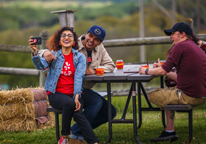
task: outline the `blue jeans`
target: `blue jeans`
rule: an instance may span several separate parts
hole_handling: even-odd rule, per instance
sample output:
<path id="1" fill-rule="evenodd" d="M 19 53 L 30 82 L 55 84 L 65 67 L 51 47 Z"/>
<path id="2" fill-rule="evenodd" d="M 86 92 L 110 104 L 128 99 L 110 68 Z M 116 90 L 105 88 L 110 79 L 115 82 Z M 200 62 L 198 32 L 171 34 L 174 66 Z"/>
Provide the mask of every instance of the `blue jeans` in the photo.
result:
<path id="1" fill-rule="evenodd" d="M 93 129 L 94 129 L 103 124 L 107 122 L 108 122 L 108 101 L 103 97 L 96 92 L 92 90 L 88 89 L 84 89 L 83 92 L 83 96 L 82 94 L 83 101 L 82 105 L 84 109 L 83 114 L 84 114 L 91 125 Z M 71 138 L 80 139 L 82 139 L 83 135 L 80 130 L 79 126 L 76 124 L 74 124 L 71 128 L 72 133 Z M 116 110 L 114 106 L 112 104 L 112 120 L 116 115 Z"/>
<path id="2" fill-rule="evenodd" d="M 61 134 L 64 135 L 68 135 L 70 134 L 71 118 L 72 120 L 72 116 L 81 129 L 84 136 L 89 144 L 92 144 L 98 141 L 93 131 L 91 126 L 84 115 L 81 110 L 75 111 L 75 103 L 73 98 L 62 93 L 60 93 L 56 92 L 55 94 L 51 94 L 48 96 L 50 105 L 55 108 L 61 110 L 62 110 L 62 129 Z"/>

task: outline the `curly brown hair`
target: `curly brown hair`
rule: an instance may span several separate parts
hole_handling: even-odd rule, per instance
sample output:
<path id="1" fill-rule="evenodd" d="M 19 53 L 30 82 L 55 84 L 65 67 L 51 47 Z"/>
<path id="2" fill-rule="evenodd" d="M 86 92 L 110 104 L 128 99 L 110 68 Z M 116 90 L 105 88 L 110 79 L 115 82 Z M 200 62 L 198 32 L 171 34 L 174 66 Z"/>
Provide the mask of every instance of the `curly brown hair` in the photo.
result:
<path id="1" fill-rule="evenodd" d="M 63 47 L 60 45 L 59 44 L 60 38 L 62 33 L 66 30 L 68 30 L 72 32 L 74 36 L 74 40 L 76 44 L 74 45 L 76 46 L 72 46 L 72 48 L 78 50 L 79 47 L 78 42 L 78 35 L 74 31 L 72 27 L 64 27 L 58 30 L 47 40 L 47 44 L 46 45 L 49 50 L 57 51 Z"/>

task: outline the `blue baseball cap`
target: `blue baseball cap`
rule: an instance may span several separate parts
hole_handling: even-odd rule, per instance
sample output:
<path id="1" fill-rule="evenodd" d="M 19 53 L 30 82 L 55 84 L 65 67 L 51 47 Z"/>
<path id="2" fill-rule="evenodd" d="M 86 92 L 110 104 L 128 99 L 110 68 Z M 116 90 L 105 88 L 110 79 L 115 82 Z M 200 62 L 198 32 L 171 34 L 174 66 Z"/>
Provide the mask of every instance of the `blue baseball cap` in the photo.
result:
<path id="1" fill-rule="evenodd" d="M 165 34 L 170 36 L 172 33 L 173 32 L 179 31 L 180 32 L 184 32 L 188 35 L 193 36 L 193 32 L 191 27 L 187 24 L 182 22 L 178 23 L 177 23 L 170 29 L 166 29 L 164 30 Z"/>
<path id="2" fill-rule="evenodd" d="M 95 25 L 93 26 L 87 31 L 95 35 L 101 39 L 103 41 L 106 35 L 106 31 L 101 27 L 97 25 Z"/>

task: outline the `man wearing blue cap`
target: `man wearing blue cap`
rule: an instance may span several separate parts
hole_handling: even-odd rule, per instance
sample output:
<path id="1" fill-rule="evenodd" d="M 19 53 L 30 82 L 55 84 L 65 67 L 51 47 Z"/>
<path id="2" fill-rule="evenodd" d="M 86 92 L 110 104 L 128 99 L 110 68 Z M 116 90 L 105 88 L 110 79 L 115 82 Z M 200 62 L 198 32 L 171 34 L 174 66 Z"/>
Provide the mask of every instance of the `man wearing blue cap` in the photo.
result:
<path id="1" fill-rule="evenodd" d="M 198 46 L 198 39 L 195 37 L 191 28 L 188 24 L 181 22 L 176 24 L 170 29 L 164 30 L 165 34 L 170 36 L 170 38 L 173 42 L 173 46 L 171 50 L 165 63 L 161 66 L 160 62 L 154 64 L 155 68 L 151 69 L 147 69 L 142 67 L 138 70 L 140 74 L 161 75 L 167 75 L 175 81 L 177 82 L 177 86 L 173 89 L 158 89 L 148 94 L 148 99 L 153 103 L 163 109 L 166 105 L 171 104 L 175 105 L 176 104 L 185 105 L 189 104 L 190 105 L 200 105 L 205 103 L 206 89 L 206 60 L 205 53 Z M 166 128 L 159 137 L 149 139 L 151 142 L 166 141 L 170 140 L 171 142 L 175 141 L 179 138 L 174 130 L 174 121 L 175 111 L 167 110 L 166 109 L 167 126 Z M 171 71 L 173 67 L 176 67 L 177 73 Z"/>
<path id="2" fill-rule="evenodd" d="M 97 25 L 95 25 L 90 28 L 86 34 L 79 37 L 78 41 L 79 47 L 79 51 L 83 53 L 85 56 L 87 60 L 87 64 L 86 75 L 94 74 L 96 73 L 95 69 L 99 66 L 101 66 L 104 68 L 104 72 L 111 72 L 114 70 L 115 66 L 113 61 L 107 52 L 102 43 L 106 35 L 106 34 L 105 30 L 101 27 Z M 107 122 L 108 122 L 108 101 L 96 92 L 91 89 L 95 84 L 95 83 L 88 81 L 84 81 L 83 84 L 83 94 L 82 96 L 83 100 L 82 105 L 84 109 L 84 111 L 83 112 L 90 123 L 93 129 L 94 129 L 103 124 Z M 72 135 L 71 133 L 69 144 L 86 144 L 86 141 L 84 141 L 84 138 L 77 124 L 75 124 L 71 127 Z M 54 55 L 49 51 L 48 50 L 46 51 L 40 51 L 49 63 L 52 59 L 55 59 Z M 116 115 L 116 110 L 114 106 L 112 106 L 112 120 Z"/>
<path id="3" fill-rule="evenodd" d="M 93 25 L 88 31 L 86 35 L 84 35 L 80 36 L 79 41 L 79 49 L 85 56 L 87 60 L 87 64 L 86 75 L 92 74 L 96 73 L 95 69 L 99 66 L 103 66 L 105 72 L 111 72 L 113 71 L 115 67 L 114 63 L 104 47 L 102 43 L 106 35 L 106 34 L 105 30 L 101 27 L 96 25 Z M 95 84 L 95 83 L 88 81 L 84 81 L 83 84 L 83 98 L 84 102 L 83 104 L 84 112 L 83 112 L 90 123 L 93 129 L 96 128 L 102 124 L 108 122 L 108 101 L 97 93 L 91 89 Z M 71 127 L 72 135 L 71 133 L 69 144 L 71 143 L 72 144 L 78 141 L 75 139 L 79 139 L 83 140 L 83 136 L 77 124 L 76 124 Z M 116 110 L 113 105 L 112 108 L 112 117 L 113 119 L 116 115 Z"/>

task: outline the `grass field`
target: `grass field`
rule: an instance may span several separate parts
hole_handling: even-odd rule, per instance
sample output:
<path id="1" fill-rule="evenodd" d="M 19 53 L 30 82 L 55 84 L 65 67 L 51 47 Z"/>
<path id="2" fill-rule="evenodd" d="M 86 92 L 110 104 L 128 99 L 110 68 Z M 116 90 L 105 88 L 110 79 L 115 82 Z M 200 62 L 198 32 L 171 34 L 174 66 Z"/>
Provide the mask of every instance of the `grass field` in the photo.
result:
<path id="1" fill-rule="evenodd" d="M 55 135 L 55 126 L 48 129 L 29 132 L 0 132 L 0 144 L 54 144 L 58 144 Z M 143 144 L 150 144 L 150 138 L 159 136 L 162 130 L 164 130 L 161 121 L 161 112 L 143 112 L 143 120 L 141 128 L 137 130 L 139 138 Z M 206 144 L 206 104 L 195 108 L 193 112 L 193 139 L 191 144 Z M 133 137 L 133 124 L 113 124 L 113 135 L 110 144 L 135 144 L 136 142 Z M 175 142 L 175 144 L 183 144 L 187 140 L 188 136 L 188 113 L 176 113 L 175 128 L 177 133 L 179 137 L 178 141 Z M 108 122 L 99 127 L 94 130 L 95 133 L 101 144 L 103 144 L 107 140 L 108 136 Z M 123 107 L 126 101 L 126 97 L 112 97 L 112 103 L 117 109 L 118 114 L 117 114 L 116 118 L 121 118 L 121 114 L 124 107 Z M 132 106 L 130 101 L 130 103 L 128 111 L 127 118 L 132 118 Z M 146 106 L 146 104 L 143 100 L 143 106 Z M 168 141 L 164 143 L 169 143 Z"/>

